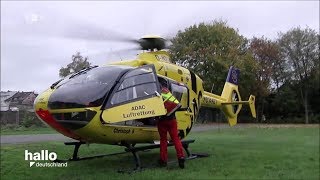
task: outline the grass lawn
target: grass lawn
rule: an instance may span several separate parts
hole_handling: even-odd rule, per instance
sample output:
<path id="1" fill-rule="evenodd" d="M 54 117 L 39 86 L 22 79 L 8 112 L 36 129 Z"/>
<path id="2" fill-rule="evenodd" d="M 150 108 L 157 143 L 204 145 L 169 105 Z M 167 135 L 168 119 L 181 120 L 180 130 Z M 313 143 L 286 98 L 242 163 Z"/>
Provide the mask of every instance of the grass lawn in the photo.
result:
<path id="1" fill-rule="evenodd" d="M 10 128 L 1 127 L 1 135 L 16 135 L 33 134 L 53 134 L 58 132 L 54 130 L 52 128 L 46 127 L 31 127 L 29 128 L 21 127 L 9 129 Z"/>
<path id="2" fill-rule="evenodd" d="M 24 160 L 24 150 L 28 150 L 31 152 L 39 152 L 46 149 L 52 152 L 56 152 L 60 159 L 69 158 L 72 152 L 72 147 L 66 147 L 61 143 L 56 142 L 14 145 L 6 145 L 1 147 L 1 179 L 19 179 L 23 178 L 30 179 L 113 179 L 196 179 L 308 179 L 319 179 L 319 127 L 297 127 L 295 128 L 235 128 L 192 133 L 187 139 L 196 139 L 195 143 L 190 145 L 192 152 L 205 152 L 210 154 L 210 157 L 191 160 L 186 162 L 186 168 L 182 170 L 178 168 L 176 163 L 170 164 L 168 168 L 159 168 L 147 169 L 141 172 L 130 174 L 125 174 L 117 173 L 117 169 L 133 167 L 134 166 L 131 154 L 126 154 L 83 161 L 75 162 L 68 162 L 68 167 L 56 168 L 51 168 L 29 167 L 29 163 Z M 109 153 L 121 151 L 124 148 L 113 146 L 93 144 L 89 146 L 84 145 L 80 150 L 80 156 Z M 147 166 L 155 163 L 160 153 L 156 149 L 146 152 L 141 152 L 140 157 L 143 165 Z M 176 159 L 174 150 L 171 146 L 169 149 L 169 158 L 172 160 Z"/>

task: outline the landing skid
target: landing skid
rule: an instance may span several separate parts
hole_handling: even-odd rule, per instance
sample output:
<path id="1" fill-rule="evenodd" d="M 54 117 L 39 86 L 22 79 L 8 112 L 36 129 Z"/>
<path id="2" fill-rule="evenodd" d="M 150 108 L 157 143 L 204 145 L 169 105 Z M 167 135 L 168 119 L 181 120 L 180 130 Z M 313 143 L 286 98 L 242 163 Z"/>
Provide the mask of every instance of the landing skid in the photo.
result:
<path id="1" fill-rule="evenodd" d="M 116 155 L 128 153 L 129 152 L 122 152 L 107 154 L 92 156 L 88 157 L 84 157 L 80 158 L 78 155 L 78 153 L 79 149 L 82 144 L 87 144 L 84 142 L 66 142 L 63 144 L 68 145 L 74 145 L 74 149 L 73 153 L 72 158 L 70 158 L 66 160 L 56 159 L 55 162 L 61 162 L 78 161 L 87 160 L 97 158 L 101 158 L 103 157 Z"/>
<path id="2" fill-rule="evenodd" d="M 100 155 L 80 158 L 78 154 L 79 149 L 82 144 L 85 144 L 85 142 L 66 142 L 63 144 L 68 145 L 73 145 L 74 147 L 72 158 L 71 158 L 67 160 L 55 160 L 55 163 L 56 162 L 79 161 L 97 158 L 101 158 L 103 157 L 117 155 L 121 154 L 130 153 L 131 152 L 133 156 L 135 164 L 135 168 L 132 170 L 118 170 L 118 172 L 123 173 L 125 172 L 130 173 L 142 170 L 148 168 L 157 167 L 159 166 L 143 167 L 142 167 L 140 158 L 138 152 L 141 151 L 145 151 L 158 148 L 160 147 L 160 144 L 156 144 L 144 146 L 135 147 L 130 144 L 125 144 L 126 147 L 124 152 L 113 153 L 109 154 Z M 209 155 L 207 154 L 191 153 L 189 149 L 189 145 L 190 143 L 194 143 L 195 140 L 183 140 L 181 142 L 187 154 L 186 160 L 190 160 L 192 159 L 204 157 L 208 157 Z M 175 145 L 171 142 L 167 144 L 169 145 L 167 146 L 171 146 Z M 175 162 L 176 161 L 172 161 L 168 163 L 171 164 Z"/>

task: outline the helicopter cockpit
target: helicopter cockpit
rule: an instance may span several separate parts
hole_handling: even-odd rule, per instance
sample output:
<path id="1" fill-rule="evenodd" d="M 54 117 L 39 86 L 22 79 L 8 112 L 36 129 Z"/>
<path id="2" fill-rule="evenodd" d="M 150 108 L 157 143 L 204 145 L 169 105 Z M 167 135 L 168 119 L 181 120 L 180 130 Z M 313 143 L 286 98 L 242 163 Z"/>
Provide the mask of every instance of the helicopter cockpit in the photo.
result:
<path id="1" fill-rule="evenodd" d="M 109 93 L 111 89 L 122 74 L 126 73 L 130 69 L 133 67 L 123 66 L 118 66 L 112 65 L 100 67 L 96 66 L 82 70 L 77 73 L 70 75 L 66 77 L 55 85 L 50 87 L 55 89 L 49 99 L 48 106 L 51 109 L 64 109 L 75 108 L 96 107 L 102 105 L 105 96 Z"/>

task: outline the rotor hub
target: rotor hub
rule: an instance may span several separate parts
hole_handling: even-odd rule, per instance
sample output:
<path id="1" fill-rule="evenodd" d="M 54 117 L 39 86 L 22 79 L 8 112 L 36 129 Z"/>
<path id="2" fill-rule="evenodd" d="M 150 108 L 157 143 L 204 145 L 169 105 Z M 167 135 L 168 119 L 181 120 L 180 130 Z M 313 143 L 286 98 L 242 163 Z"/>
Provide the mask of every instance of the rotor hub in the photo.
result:
<path id="1" fill-rule="evenodd" d="M 153 51 L 154 49 L 161 50 L 166 48 L 166 40 L 163 38 L 159 36 L 153 36 L 147 35 L 149 36 L 144 36 L 138 40 L 139 44 L 141 48 L 141 50 L 149 50 Z"/>

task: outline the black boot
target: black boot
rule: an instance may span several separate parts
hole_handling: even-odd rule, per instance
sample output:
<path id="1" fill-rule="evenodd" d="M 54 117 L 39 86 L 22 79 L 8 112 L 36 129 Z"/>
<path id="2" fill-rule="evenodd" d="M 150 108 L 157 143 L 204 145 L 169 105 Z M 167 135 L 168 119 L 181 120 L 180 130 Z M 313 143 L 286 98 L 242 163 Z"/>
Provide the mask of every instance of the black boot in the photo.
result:
<path id="1" fill-rule="evenodd" d="M 179 167 L 182 169 L 184 169 L 185 165 L 184 166 L 185 160 L 184 158 L 180 158 L 178 159 Z"/>

